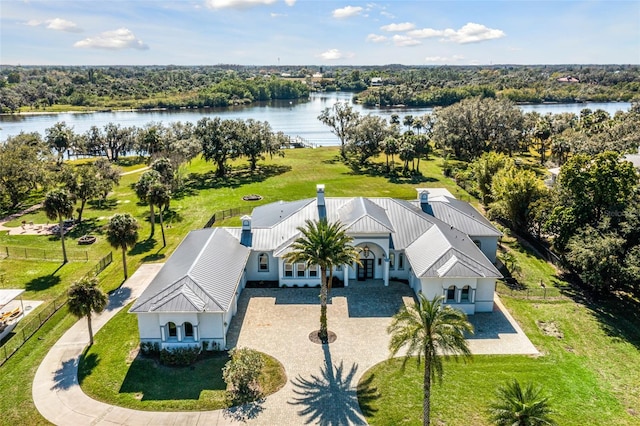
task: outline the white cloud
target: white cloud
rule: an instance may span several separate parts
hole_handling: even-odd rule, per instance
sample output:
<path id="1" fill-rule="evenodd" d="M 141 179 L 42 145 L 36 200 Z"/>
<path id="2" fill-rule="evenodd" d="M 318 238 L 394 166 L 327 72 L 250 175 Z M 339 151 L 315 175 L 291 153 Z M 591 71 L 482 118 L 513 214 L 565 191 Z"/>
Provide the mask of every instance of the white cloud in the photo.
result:
<path id="1" fill-rule="evenodd" d="M 285 3 L 289 6 L 294 6 L 297 0 L 285 0 Z"/>
<path id="2" fill-rule="evenodd" d="M 416 27 L 413 23 L 406 22 L 404 23 L 394 23 L 390 24 L 380 27 L 380 29 L 389 32 L 402 32 L 412 30 Z"/>
<path id="3" fill-rule="evenodd" d="M 59 31 L 72 32 L 82 32 L 82 29 L 79 27 L 74 22 L 59 18 L 53 18 L 55 19 L 44 20 L 46 21 L 31 20 L 25 23 L 26 25 L 31 26 L 44 26 L 48 29 Z"/>
<path id="4" fill-rule="evenodd" d="M 286 14 L 276 13 L 272 13 L 269 15 L 273 18 L 285 17 L 288 15 Z"/>
<path id="5" fill-rule="evenodd" d="M 426 38 L 441 37 L 441 41 L 448 41 L 463 44 L 480 42 L 505 37 L 506 35 L 502 30 L 489 28 L 484 25 L 470 22 L 466 24 L 458 30 L 450 29 L 438 30 L 430 28 L 409 31 L 408 35 L 417 38 Z"/>
<path id="6" fill-rule="evenodd" d="M 397 34 L 392 37 L 393 42 L 397 46 L 404 47 L 409 46 L 413 46 L 421 44 L 422 43 L 418 40 L 411 37 L 402 35 L 397 35 Z"/>
<path id="7" fill-rule="evenodd" d="M 359 14 L 363 11 L 363 8 L 358 6 L 347 6 L 343 8 L 335 9 L 332 13 L 333 18 L 341 19 L 350 17 L 355 16 Z"/>
<path id="8" fill-rule="evenodd" d="M 329 61 L 350 58 L 354 56 L 352 53 L 341 52 L 340 50 L 336 49 L 330 49 L 318 55 L 323 59 Z"/>
<path id="9" fill-rule="evenodd" d="M 235 8 L 238 9 L 244 8 L 248 8 L 261 5 L 269 5 L 274 3 L 278 0 L 205 0 L 205 4 L 208 8 L 213 9 Z M 288 0 L 286 4 L 292 5 L 295 1 Z"/>
<path id="10" fill-rule="evenodd" d="M 461 60 L 465 58 L 464 57 L 460 55 L 454 55 L 450 57 L 436 56 L 426 57 L 424 62 L 437 63 L 447 63 L 456 62 Z"/>
<path id="11" fill-rule="evenodd" d="M 396 17 L 393 14 L 385 10 L 384 10 L 380 12 L 381 15 L 386 17 L 390 19 L 394 19 Z"/>
<path id="12" fill-rule="evenodd" d="M 383 42 L 387 40 L 387 37 L 382 35 L 378 35 L 372 33 L 367 36 L 366 40 L 371 42 L 378 43 Z"/>
<path id="13" fill-rule="evenodd" d="M 96 36 L 87 38 L 79 41 L 74 44 L 74 47 L 85 48 L 95 48 L 111 50 L 119 50 L 131 48 L 133 49 L 144 50 L 150 48 L 137 38 L 129 29 L 121 28 L 116 30 L 104 32 Z"/>

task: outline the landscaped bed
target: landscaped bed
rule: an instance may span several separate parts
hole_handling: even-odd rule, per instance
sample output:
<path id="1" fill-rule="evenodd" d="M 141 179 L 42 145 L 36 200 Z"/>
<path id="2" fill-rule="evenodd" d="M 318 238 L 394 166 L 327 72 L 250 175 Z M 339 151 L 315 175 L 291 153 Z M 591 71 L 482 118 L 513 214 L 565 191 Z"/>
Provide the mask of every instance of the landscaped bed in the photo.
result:
<path id="1" fill-rule="evenodd" d="M 226 352 L 211 352 L 203 354 L 200 360 L 188 367 L 172 367 L 161 365 L 156 358 L 144 356 L 138 350 L 139 346 L 136 316 L 127 312 L 129 307 L 126 307 L 96 334 L 94 345 L 85 352 L 79 364 L 79 381 L 84 392 L 93 398 L 112 404 L 134 409 L 160 411 L 182 411 L 223 409 L 231 406 L 231 400 L 222 377 L 222 369 L 229 358 Z M 262 353 L 265 365 L 259 380 L 263 395 L 269 395 L 280 389 L 287 381 L 283 366 L 275 359 Z"/>

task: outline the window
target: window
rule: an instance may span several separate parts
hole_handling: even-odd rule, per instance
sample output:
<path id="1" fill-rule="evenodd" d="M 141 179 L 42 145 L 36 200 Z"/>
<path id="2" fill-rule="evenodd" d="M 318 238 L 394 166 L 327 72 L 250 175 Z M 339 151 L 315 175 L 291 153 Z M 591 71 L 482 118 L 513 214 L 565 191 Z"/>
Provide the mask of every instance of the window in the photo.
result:
<path id="1" fill-rule="evenodd" d="M 284 276 L 287 277 L 293 277 L 293 264 L 289 263 L 285 263 L 284 266 Z"/>
<path id="2" fill-rule="evenodd" d="M 309 277 L 314 277 L 314 278 L 318 276 L 318 266 L 316 265 L 314 265 L 309 268 Z"/>
<path id="3" fill-rule="evenodd" d="M 305 265 L 302 263 L 297 263 L 296 266 L 296 277 L 305 277 Z"/>
<path id="4" fill-rule="evenodd" d="M 175 323 L 171 322 L 170 322 L 168 323 L 167 324 L 168 332 L 168 336 L 171 337 L 177 337 L 177 328 Z"/>
<path id="5" fill-rule="evenodd" d="M 449 286 L 448 290 L 447 288 L 446 302 L 449 303 L 455 302 L 455 297 L 456 287 L 454 286 Z"/>
<path id="6" fill-rule="evenodd" d="M 263 272 L 268 272 L 269 270 L 269 264 L 268 255 L 265 253 L 261 253 L 258 257 L 258 271 Z"/>
<path id="7" fill-rule="evenodd" d="M 398 268 L 399 270 L 403 270 L 404 268 L 404 253 L 400 253 L 398 256 Z"/>
<path id="8" fill-rule="evenodd" d="M 389 256 L 389 267 L 390 269 L 394 269 L 395 267 L 395 253 L 390 253 Z"/>
<path id="9" fill-rule="evenodd" d="M 469 302 L 470 288 L 468 285 L 462 288 L 461 295 L 461 302 Z"/>
<path id="10" fill-rule="evenodd" d="M 194 334 L 193 325 L 189 322 L 185 322 L 183 325 L 184 333 L 185 337 L 189 337 L 193 338 Z"/>

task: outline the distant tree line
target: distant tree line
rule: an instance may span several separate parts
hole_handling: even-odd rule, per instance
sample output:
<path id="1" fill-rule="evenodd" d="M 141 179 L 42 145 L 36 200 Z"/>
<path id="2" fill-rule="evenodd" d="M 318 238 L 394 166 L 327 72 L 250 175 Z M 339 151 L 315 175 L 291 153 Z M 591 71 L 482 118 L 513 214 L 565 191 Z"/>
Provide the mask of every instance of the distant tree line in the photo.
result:
<path id="1" fill-rule="evenodd" d="M 448 106 L 465 99 L 478 96 L 505 99 L 521 103 L 602 101 L 630 101 L 640 97 L 640 67 L 631 65 L 461 66 L 339 66 L 330 67 L 298 66 L 219 66 L 168 66 L 44 67 L 0 66 L 0 112 L 15 112 L 25 108 L 40 109 L 61 106 L 97 109 L 120 108 L 201 108 L 275 99 L 292 99 L 304 97 L 312 90 L 357 92 L 356 101 L 368 106 Z M 373 78 L 382 78 L 382 86 L 371 87 Z M 576 82 L 558 81 L 570 75 Z"/>

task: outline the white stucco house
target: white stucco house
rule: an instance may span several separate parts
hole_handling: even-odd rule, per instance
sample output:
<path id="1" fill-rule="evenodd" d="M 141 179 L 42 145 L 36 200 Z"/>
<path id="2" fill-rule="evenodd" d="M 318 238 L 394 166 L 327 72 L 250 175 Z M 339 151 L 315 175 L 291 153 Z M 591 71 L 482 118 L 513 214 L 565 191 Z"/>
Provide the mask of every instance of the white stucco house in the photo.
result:
<path id="1" fill-rule="evenodd" d="M 306 268 L 301 264 L 287 264 L 283 259 L 307 219 L 316 220 L 324 218 L 331 222 L 340 221 L 353 239 L 353 245 L 359 247 L 361 264 L 339 265 L 333 273 L 346 287 L 359 285 L 366 280 L 380 280 L 387 286 L 390 280 L 404 280 L 416 293 L 421 292 L 428 298 L 443 294 L 445 302 L 469 314 L 492 311 L 496 280 L 502 276 L 494 265 L 500 232 L 470 204 L 456 199 L 445 189 L 417 188 L 417 199 L 412 201 L 387 198 L 350 197 L 346 198 L 325 197 L 325 185 L 317 185 L 315 197 L 291 202 L 280 201 L 255 208 L 250 216 L 242 217 L 242 227 L 208 228 L 190 232 L 129 311 L 137 315 L 141 342 L 157 342 L 161 348 L 207 344 L 209 348 L 225 348 L 228 326 L 237 309 L 237 300 L 248 281 L 277 282 L 280 287 L 319 286 L 319 268 Z"/>

